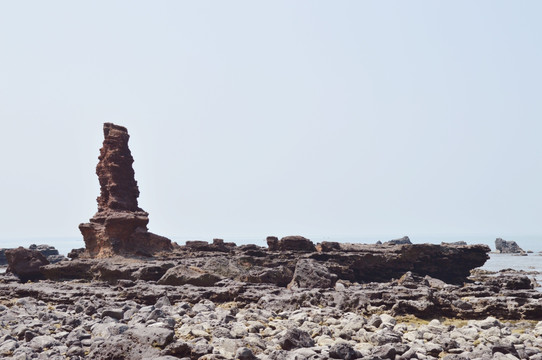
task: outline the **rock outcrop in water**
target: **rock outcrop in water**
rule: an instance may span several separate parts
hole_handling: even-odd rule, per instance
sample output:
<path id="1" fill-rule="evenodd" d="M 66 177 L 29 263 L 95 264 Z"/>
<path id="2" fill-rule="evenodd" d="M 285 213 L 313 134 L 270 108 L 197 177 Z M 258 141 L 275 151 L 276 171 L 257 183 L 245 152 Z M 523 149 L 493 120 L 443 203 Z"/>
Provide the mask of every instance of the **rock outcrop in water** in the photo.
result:
<path id="1" fill-rule="evenodd" d="M 139 195 L 139 191 L 132 166 L 133 158 L 128 146 L 129 135 L 125 127 L 109 123 L 104 123 L 104 139 L 103 146 L 100 150 L 99 162 L 96 169 L 99 180 L 101 192 L 97 200 L 98 204 L 98 212 L 91 218 L 89 223 L 80 224 L 79 228 L 84 238 L 86 249 L 85 256 L 102 258 L 115 255 L 142 256 L 151 256 L 161 251 L 171 250 L 173 246 L 169 239 L 148 232 L 147 225 L 149 221 L 148 213 L 139 208 L 137 199 Z"/>
<path id="2" fill-rule="evenodd" d="M 495 241 L 495 246 L 497 251 L 501 253 L 524 253 L 524 250 L 520 248 L 518 244 L 514 241 L 508 241 L 504 240 L 501 238 L 497 238 Z"/>

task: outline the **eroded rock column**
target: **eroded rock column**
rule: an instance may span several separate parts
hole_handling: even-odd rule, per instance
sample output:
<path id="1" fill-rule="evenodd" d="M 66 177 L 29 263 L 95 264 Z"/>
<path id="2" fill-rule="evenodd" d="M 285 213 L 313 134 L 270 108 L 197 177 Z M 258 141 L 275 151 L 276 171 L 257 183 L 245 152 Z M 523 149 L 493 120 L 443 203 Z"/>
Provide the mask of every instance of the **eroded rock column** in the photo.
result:
<path id="1" fill-rule="evenodd" d="M 151 256 L 158 252 L 172 249 L 172 244 L 169 239 L 148 232 L 147 225 L 149 221 L 148 213 L 138 207 L 139 191 L 132 165 L 134 161 L 128 146 L 129 136 L 127 128 L 110 123 L 104 123 L 104 140 L 96 170 L 100 185 L 100 195 L 97 199 L 98 205 L 98 212 L 91 218 L 89 223 L 80 224 L 79 228 L 84 238 L 86 250 L 84 255 L 92 257 L 109 257 L 115 255 Z"/>

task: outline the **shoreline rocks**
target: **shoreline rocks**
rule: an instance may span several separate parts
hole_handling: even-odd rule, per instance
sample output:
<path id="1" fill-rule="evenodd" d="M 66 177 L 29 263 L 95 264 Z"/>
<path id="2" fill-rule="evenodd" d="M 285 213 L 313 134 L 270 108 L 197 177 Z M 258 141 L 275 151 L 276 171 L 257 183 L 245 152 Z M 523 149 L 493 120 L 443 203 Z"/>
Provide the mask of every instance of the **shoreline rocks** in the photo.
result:
<path id="1" fill-rule="evenodd" d="M 295 359 L 482 359 L 497 358 L 538 359 L 542 343 L 542 293 L 533 289 L 534 284 L 527 273 L 508 271 L 493 273 L 477 270 L 470 272 L 467 268 L 485 261 L 489 248 L 482 246 L 415 244 L 392 245 L 375 245 L 324 243 L 314 245 L 308 239 L 296 237 L 282 243 L 281 247 L 239 246 L 216 239 L 212 242 L 191 242 L 166 253 L 158 253 L 152 258 L 114 256 L 100 259 L 84 257 L 40 266 L 39 272 L 46 280 L 23 282 L 12 274 L 0 275 L 0 356 L 18 359 L 117 359 L 122 360 L 159 359 L 258 359 L 262 360 Z M 457 274 L 469 272 L 462 283 L 451 283 L 428 274 L 442 274 L 443 268 L 456 275 L 443 277 L 447 280 L 458 278 Z"/>
<path id="2" fill-rule="evenodd" d="M 429 316 L 423 319 L 410 314 L 394 314 L 378 303 L 391 294 L 399 292 L 400 287 L 411 290 L 408 281 L 418 281 L 419 289 L 450 286 L 438 283 L 430 286 L 431 279 L 420 279 L 409 275 L 393 284 L 372 284 L 368 287 L 349 286 L 342 290 L 326 290 L 327 296 L 336 298 L 334 305 L 321 302 L 320 291 L 282 288 L 278 294 L 272 288 L 255 285 L 225 283 L 198 293 L 201 288 L 193 285 L 164 286 L 146 282 L 131 284 L 70 281 L 61 283 L 44 281 L 26 284 L 0 281 L 0 357 L 19 359 L 106 359 L 129 360 L 152 359 L 258 359 L 262 360 L 291 359 L 448 359 L 540 359 L 542 346 L 542 322 L 538 320 L 513 321 L 490 315 L 464 319 Z M 209 296 L 235 286 L 239 287 L 236 300 Z M 340 299 L 341 292 L 355 291 L 349 303 Z M 354 306 L 354 300 L 362 297 L 370 300 L 368 304 Z M 142 297 L 127 298 L 127 291 Z M 143 301 L 145 293 L 154 295 Z M 288 292 L 289 300 L 282 298 Z M 277 306 L 271 306 L 271 297 Z"/>

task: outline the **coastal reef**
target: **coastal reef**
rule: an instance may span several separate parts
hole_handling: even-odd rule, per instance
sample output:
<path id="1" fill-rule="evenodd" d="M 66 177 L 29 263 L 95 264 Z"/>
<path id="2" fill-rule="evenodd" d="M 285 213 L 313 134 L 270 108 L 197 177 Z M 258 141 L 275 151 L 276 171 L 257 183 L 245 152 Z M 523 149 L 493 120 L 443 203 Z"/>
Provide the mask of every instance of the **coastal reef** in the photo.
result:
<path id="1" fill-rule="evenodd" d="M 129 135 L 126 128 L 112 123 L 105 123 L 103 128 L 104 136 L 103 146 L 100 150 L 99 160 L 96 170 L 100 185 L 100 195 L 97 199 L 98 205 L 98 212 L 91 218 L 89 223 L 80 224 L 79 228 L 84 238 L 85 250 L 81 256 L 100 258 L 118 255 L 129 255 L 150 256 L 159 251 L 167 251 L 173 248 L 172 242 L 167 238 L 148 232 L 147 225 L 149 221 L 148 213 L 138 207 L 139 192 L 132 165 L 134 161 L 128 146 Z"/>

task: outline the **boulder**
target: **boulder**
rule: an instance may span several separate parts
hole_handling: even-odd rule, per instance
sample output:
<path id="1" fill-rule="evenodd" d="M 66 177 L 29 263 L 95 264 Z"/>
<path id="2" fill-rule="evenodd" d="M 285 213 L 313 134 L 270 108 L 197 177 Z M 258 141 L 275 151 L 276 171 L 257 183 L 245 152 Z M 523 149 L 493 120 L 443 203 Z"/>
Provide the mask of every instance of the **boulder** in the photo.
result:
<path id="1" fill-rule="evenodd" d="M 40 251 L 26 249 L 22 247 L 14 249 L 6 250 L 5 253 L 8 263 L 8 267 L 7 271 L 18 276 L 21 281 L 25 282 L 30 280 L 31 281 L 43 279 L 44 277 L 39 268 L 50 263 Z"/>
<path id="2" fill-rule="evenodd" d="M 363 356 L 359 352 L 355 350 L 349 345 L 345 343 L 337 343 L 330 347 L 329 354 L 330 358 L 335 359 L 340 359 L 349 360 L 361 358 Z"/>
<path id="3" fill-rule="evenodd" d="M 54 255 L 59 255 L 58 251 L 55 247 L 44 244 L 39 245 L 33 244 L 29 246 L 30 251 L 31 250 L 35 250 L 40 252 L 46 257 Z"/>
<path id="4" fill-rule="evenodd" d="M 523 253 L 524 251 L 525 250 L 521 249 L 515 241 L 510 241 L 504 240 L 501 238 L 497 238 L 495 241 L 495 246 L 497 251 L 501 253 Z"/>
<path id="5" fill-rule="evenodd" d="M 59 254 L 58 250 L 54 247 L 49 245 L 43 244 L 39 245 L 33 244 L 29 246 L 30 250 L 38 251 L 44 255 L 50 263 L 58 262 L 66 259 L 64 256 Z M 9 264 L 5 255 L 5 251 L 11 249 L 0 249 L 0 266 Z"/>
<path id="6" fill-rule="evenodd" d="M 339 277 L 335 274 L 330 273 L 326 266 L 312 259 L 299 259 L 297 262 L 293 277 L 288 287 L 289 289 L 300 288 L 332 288 Z"/>
<path id="7" fill-rule="evenodd" d="M 291 328 L 279 339 L 278 343 L 283 350 L 290 350 L 300 348 L 311 347 L 315 345 L 315 342 L 308 333 L 298 328 Z"/>
<path id="8" fill-rule="evenodd" d="M 104 123 L 104 139 L 103 146 L 100 150 L 99 161 L 96 170 L 99 180 L 101 192 L 97 200 L 98 204 L 98 212 L 91 218 L 89 223 L 80 224 L 79 228 L 84 238 L 86 250 L 84 256 L 100 258 L 122 255 L 152 256 L 158 252 L 172 250 L 173 245 L 169 239 L 148 232 L 147 225 L 149 221 L 148 213 L 139 208 L 137 199 L 139 192 L 132 165 L 134 161 L 128 146 L 129 135 L 126 128 L 109 123 Z"/>
<path id="9" fill-rule="evenodd" d="M 472 269 L 482 266 L 488 260 L 489 247 L 485 245 L 469 245 L 463 246 L 459 245 L 447 246 L 431 244 L 411 244 L 379 246 L 381 245 L 338 243 L 339 249 L 335 246 L 326 248 L 327 252 L 311 253 L 309 257 L 318 261 L 325 262 L 330 271 L 338 275 L 340 279 L 356 282 L 385 281 L 399 278 L 408 271 L 421 276 L 427 275 L 454 284 L 461 284 L 466 281 Z"/>
<path id="10" fill-rule="evenodd" d="M 308 252 L 312 252 L 316 251 L 315 245 L 308 239 L 302 236 L 286 236 L 279 240 L 275 237 L 267 237 L 267 243 L 270 251 L 289 251 Z"/>
<path id="11" fill-rule="evenodd" d="M 90 280 L 94 277 L 91 271 L 90 271 L 94 264 L 88 260 L 81 260 L 77 260 L 67 261 L 63 261 L 58 263 L 46 265 L 42 267 L 40 271 L 46 279 L 51 280 L 66 280 L 79 279 Z"/>
<path id="12" fill-rule="evenodd" d="M 236 247 L 236 244 L 232 242 L 226 242 L 222 239 L 213 239 L 213 241 L 210 245 L 207 241 L 198 241 L 200 240 L 192 241 L 186 241 L 185 247 L 193 251 L 221 252 L 229 252 Z"/>

